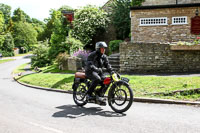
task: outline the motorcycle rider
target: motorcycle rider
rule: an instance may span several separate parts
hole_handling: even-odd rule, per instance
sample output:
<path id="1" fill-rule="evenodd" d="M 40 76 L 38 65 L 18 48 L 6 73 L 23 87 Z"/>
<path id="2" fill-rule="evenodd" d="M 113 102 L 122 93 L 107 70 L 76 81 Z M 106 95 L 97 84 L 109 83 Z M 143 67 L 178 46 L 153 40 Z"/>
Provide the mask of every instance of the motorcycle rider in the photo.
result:
<path id="1" fill-rule="evenodd" d="M 97 86 L 105 77 L 103 74 L 102 68 L 106 68 L 108 72 L 111 72 L 112 70 L 111 64 L 110 66 L 107 56 L 103 53 L 105 53 L 105 49 L 107 46 L 108 45 L 104 42 L 97 42 L 96 45 L 96 51 L 91 52 L 88 57 L 87 60 L 86 68 L 85 69 L 85 73 L 86 75 L 92 82 L 89 88 L 87 93 L 87 97 L 86 97 L 88 101 L 93 100 L 94 100 L 95 97 L 93 96 L 92 95 L 92 94 Z M 96 95 L 96 100 L 96 101 L 100 102 L 101 105 L 106 105 L 105 99 L 101 97 L 98 95 Z"/>

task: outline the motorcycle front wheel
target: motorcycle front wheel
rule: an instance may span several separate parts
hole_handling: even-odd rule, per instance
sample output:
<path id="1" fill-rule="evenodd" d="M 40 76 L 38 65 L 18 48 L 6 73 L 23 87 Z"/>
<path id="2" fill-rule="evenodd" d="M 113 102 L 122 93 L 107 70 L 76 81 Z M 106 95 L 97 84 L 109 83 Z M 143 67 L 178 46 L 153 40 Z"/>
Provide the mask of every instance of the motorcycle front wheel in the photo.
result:
<path id="1" fill-rule="evenodd" d="M 81 82 L 83 83 L 77 83 L 77 84 L 73 91 L 73 99 L 75 103 L 79 106 L 85 106 L 83 105 L 87 104 L 87 102 L 85 97 L 86 91 L 87 93 L 88 88 L 86 84 L 87 83 Z"/>
<path id="2" fill-rule="evenodd" d="M 127 83 L 123 82 L 119 82 L 115 84 L 111 88 L 109 92 L 108 98 L 108 102 L 110 106 L 112 109 L 113 110 L 118 113 L 122 113 L 126 111 L 131 107 L 133 100 L 133 92 L 129 85 Z"/>

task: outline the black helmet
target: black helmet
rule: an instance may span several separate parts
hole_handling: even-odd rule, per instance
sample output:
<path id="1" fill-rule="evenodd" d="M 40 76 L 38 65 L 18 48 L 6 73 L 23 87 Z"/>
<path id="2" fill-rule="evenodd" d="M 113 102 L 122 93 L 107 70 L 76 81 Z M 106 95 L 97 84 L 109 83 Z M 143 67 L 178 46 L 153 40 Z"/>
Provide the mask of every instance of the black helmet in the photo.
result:
<path id="1" fill-rule="evenodd" d="M 96 50 L 99 50 L 101 48 L 106 48 L 107 46 L 108 45 L 104 42 L 97 42 L 96 45 Z"/>

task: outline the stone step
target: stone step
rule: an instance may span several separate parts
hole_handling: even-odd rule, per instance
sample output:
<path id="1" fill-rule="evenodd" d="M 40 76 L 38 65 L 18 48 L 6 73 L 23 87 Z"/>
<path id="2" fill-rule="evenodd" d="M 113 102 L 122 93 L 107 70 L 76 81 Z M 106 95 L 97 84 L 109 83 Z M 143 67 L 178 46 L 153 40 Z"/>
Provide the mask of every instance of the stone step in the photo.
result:
<path id="1" fill-rule="evenodd" d="M 109 63 L 118 63 L 119 65 L 120 61 L 118 60 L 109 60 Z"/>
<path id="2" fill-rule="evenodd" d="M 113 69 L 114 68 L 120 68 L 120 66 L 118 65 L 111 65 Z"/>
<path id="3" fill-rule="evenodd" d="M 119 60 L 121 58 L 119 57 L 108 57 L 109 60 Z"/>
<path id="4" fill-rule="evenodd" d="M 120 62 L 120 55 L 118 52 L 117 54 L 113 54 L 108 57 L 109 62 L 114 70 L 115 71 L 119 71 L 120 69 L 120 64 L 119 66 Z"/>
<path id="5" fill-rule="evenodd" d="M 121 55 L 118 53 L 114 54 L 112 54 L 108 57 L 114 57 L 112 56 L 116 57 L 119 57 Z"/>
<path id="6" fill-rule="evenodd" d="M 120 65 L 118 64 L 111 64 L 111 63 L 109 64 L 113 67 L 114 65 L 114 67 L 118 67 Z"/>

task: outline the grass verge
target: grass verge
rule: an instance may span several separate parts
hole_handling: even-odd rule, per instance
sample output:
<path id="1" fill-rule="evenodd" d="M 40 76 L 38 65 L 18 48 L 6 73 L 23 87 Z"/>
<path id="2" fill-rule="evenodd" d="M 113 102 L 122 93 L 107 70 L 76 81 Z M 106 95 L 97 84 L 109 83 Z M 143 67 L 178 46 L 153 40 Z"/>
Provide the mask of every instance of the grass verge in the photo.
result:
<path id="1" fill-rule="evenodd" d="M 16 59 L 2 59 L 1 61 L 0 59 L 0 64 L 3 63 L 15 60 Z"/>
<path id="2" fill-rule="evenodd" d="M 154 95 L 151 93 L 157 93 L 159 92 L 168 93 L 172 91 L 179 90 L 183 90 L 191 89 L 200 88 L 200 77 L 180 77 L 158 76 L 139 76 L 123 75 L 121 76 L 126 77 L 130 79 L 129 83 L 134 92 L 134 96 L 137 97 L 141 97 L 162 98 L 167 99 L 184 100 L 188 100 L 193 101 L 200 100 L 200 96 L 199 92 L 195 93 L 181 94 L 183 93 L 176 93 L 173 95 Z M 21 77 L 19 80 L 20 81 L 25 83 L 44 87 L 53 88 L 65 90 L 71 90 L 73 82 L 74 76 L 74 74 L 62 74 L 42 73 L 36 73 L 38 74 L 34 74 Z"/>
<path id="3" fill-rule="evenodd" d="M 29 51 L 31 52 L 21 54 L 18 54 L 14 55 L 15 57 L 24 56 L 31 54 L 32 54 L 32 51 Z"/>

